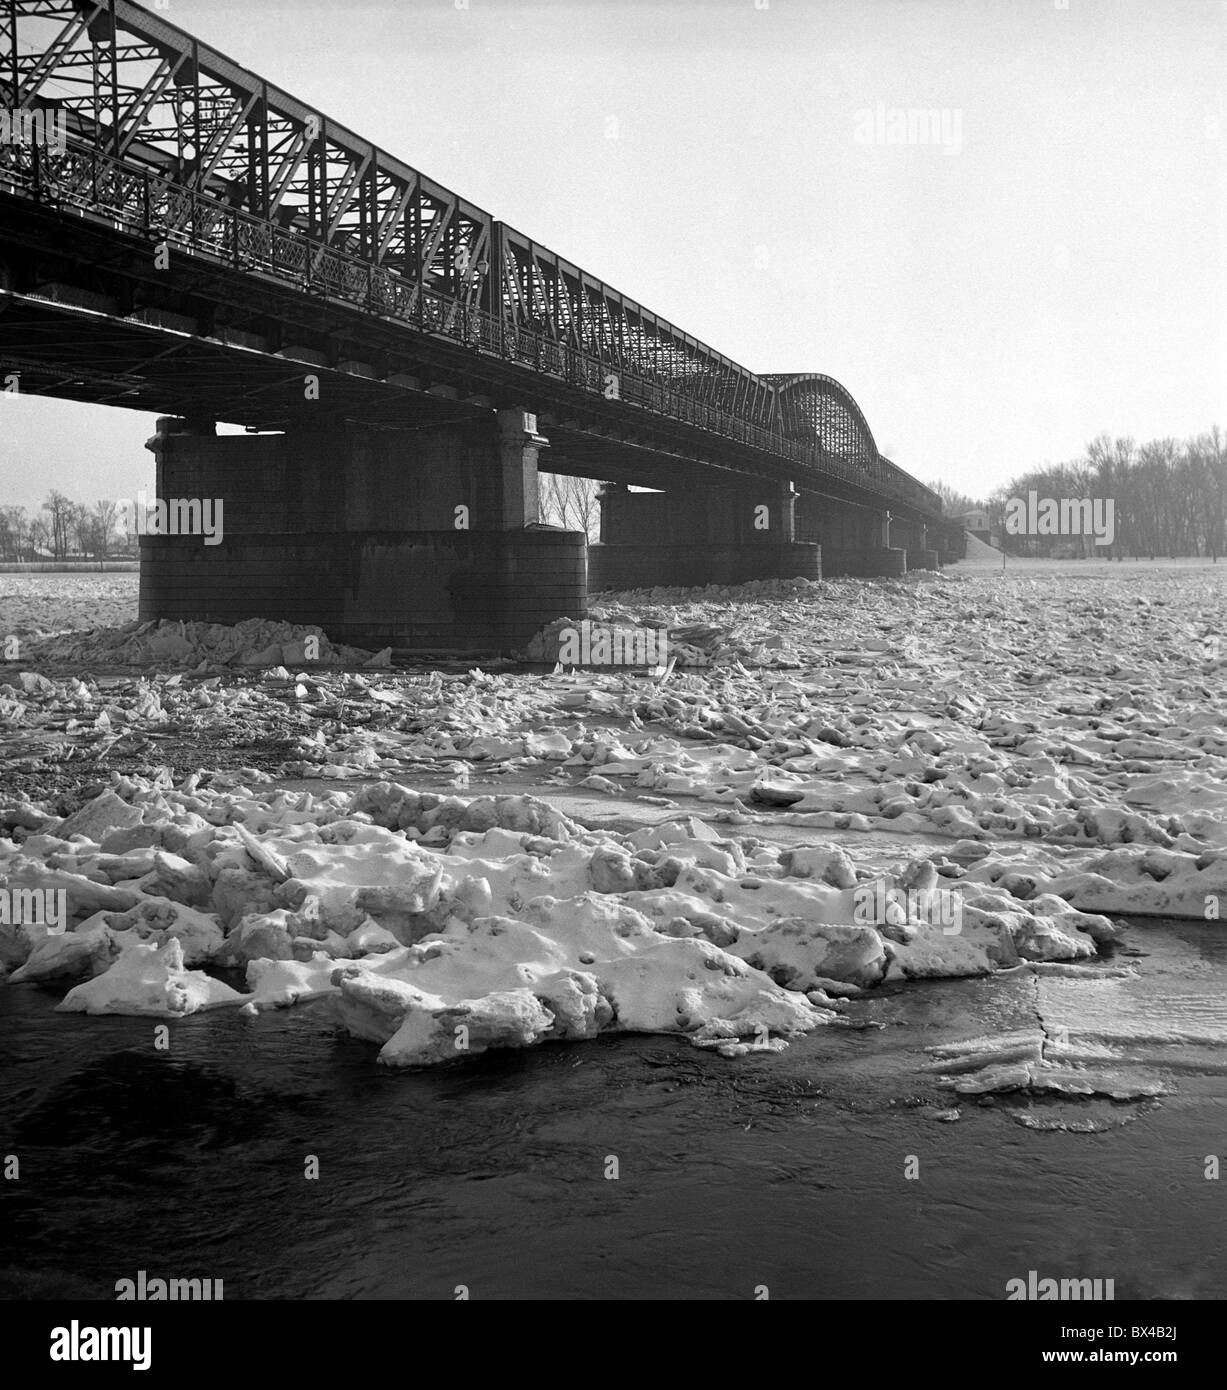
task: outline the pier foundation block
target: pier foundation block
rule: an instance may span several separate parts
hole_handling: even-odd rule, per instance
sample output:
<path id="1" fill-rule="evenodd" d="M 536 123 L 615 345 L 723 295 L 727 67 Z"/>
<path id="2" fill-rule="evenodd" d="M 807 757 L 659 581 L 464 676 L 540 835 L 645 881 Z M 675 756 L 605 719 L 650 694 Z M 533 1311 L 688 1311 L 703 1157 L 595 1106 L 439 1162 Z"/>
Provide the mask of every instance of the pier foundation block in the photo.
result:
<path id="1" fill-rule="evenodd" d="M 534 528 L 537 518 L 537 452 L 546 443 L 519 429 L 515 411 L 500 416 L 416 431 L 382 431 L 343 422 L 267 435 L 216 436 L 211 425 L 164 420 L 150 446 L 157 456 L 157 497 L 221 500 L 223 525 L 216 545 L 197 535 L 146 535 L 141 540 L 140 616 L 233 623 L 254 617 L 320 625 L 332 640 L 369 647 L 515 650 L 554 618 L 586 616 L 586 538 L 583 533 Z"/>

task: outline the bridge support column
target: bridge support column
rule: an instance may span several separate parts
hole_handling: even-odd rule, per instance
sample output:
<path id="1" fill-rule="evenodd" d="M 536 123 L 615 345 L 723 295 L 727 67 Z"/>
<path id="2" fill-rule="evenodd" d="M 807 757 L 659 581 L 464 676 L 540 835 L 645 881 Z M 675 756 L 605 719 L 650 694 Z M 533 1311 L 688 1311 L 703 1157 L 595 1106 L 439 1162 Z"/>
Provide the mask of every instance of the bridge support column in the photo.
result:
<path id="1" fill-rule="evenodd" d="M 820 541 L 822 548 L 824 574 L 829 577 L 846 576 L 866 577 L 900 575 L 906 572 L 906 551 L 891 544 L 891 518 L 888 512 L 806 491 L 799 499 L 797 533 L 806 539 Z"/>
<path id="2" fill-rule="evenodd" d="M 779 495 L 776 505 L 779 517 L 777 529 L 780 542 L 786 544 L 796 544 L 796 510 L 799 495 L 791 482 L 779 484 Z"/>
<path id="3" fill-rule="evenodd" d="M 233 623 L 255 617 L 320 625 L 332 639 L 367 647 L 512 650 L 523 646 L 540 627 L 558 617 L 582 618 L 586 612 L 586 537 L 578 532 L 528 529 L 538 520 L 537 452 L 548 445 L 521 411 L 411 431 L 380 431 L 343 421 L 315 423 L 279 434 L 218 436 L 187 432 L 187 422 L 163 421 L 149 446 L 157 455 L 158 498 L 211 500 L 222 525 L 219 536 L 163 535 L 142 537 L 140 612 L 142 619 L 167 618 Z"/>
<path id="4" fill-rule="evenodd" d="M 918 521 L 913 526 L 907 549 L 907 566 L 909 570 L 938 570 L 940 566 L 939 552 L 931 547 L 928 525 Z"/>
<path id="5" fill-rule="evenodd" d="M 877 543 L 866 548 L 860 559 L 860 574 L 869 577 L 899 577 L 907 572 L 907 554 L 905 546 L 898 544 L 898 538 L 893 535 L 892 527 L 898 527 L 889 511 L 878 513 L 876 523 Z"/>
<path id="6" fill-rule="evenodd" d="M 539 451 L 549 443 L 536 433 L 535 417 L 520 410 L 498 411 L 499 437 L 499 463 L 502 529 L 511 530 L 540 522 L 538 474 Z"/>
<path id="7" fill-rule="evenodd" d="M 597 491 L 597 498 L 599 509 L 599 523 L 598 527 L 599 543 L 604 544 L 613 543 L 615 536 L 619 534 L 627 518 L 627 511 L 624 499 L 629 490 L 626 484 L 610 481 L 601 484 Z"/>
<path id="8" fill-rule="evenodd" d="M 796 493 L 791 484 L 764 481 L 760 487 L 695 489 L 666 492 L 632 492 L 620 484 L 605 484 L 599 495 L 601 507 L 601 543 L 589 548 L 589 584 L 590 590 L 742 583 L 763 578 L 821 577 L 821 548 L 816 544 L 796 541 Z"/>

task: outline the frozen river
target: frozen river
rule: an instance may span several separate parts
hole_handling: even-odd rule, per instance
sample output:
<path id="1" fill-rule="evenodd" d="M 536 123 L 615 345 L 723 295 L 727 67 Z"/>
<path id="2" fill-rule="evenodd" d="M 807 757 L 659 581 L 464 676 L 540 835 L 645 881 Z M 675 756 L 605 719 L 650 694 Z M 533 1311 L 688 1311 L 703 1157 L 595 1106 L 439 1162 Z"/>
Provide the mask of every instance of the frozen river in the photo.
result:
<path id="1" fill-rule="evenodd" d="M 111 631 L 131 618 L 135 576 L 0 576 L 0 635 L 18 639 L 1 676 L 0 885 L 61 885 L 89 948 L 60 976 L 46 946 L 1 933 L 9 973 L 35 965 L 31 983 L 0 982 L 0 1153 L 21 1157 L 0 1204 L 0 1292 L 112 1296 L 120 1278 L 222 1278 L 227 1298 L 404 1297 L 644 1297 L 1004 1299 L 1011 1278 L 1113 1279 L 1116 1298 L 1217 1299 L 1227 1294 L 1227 1212 L 1214 1171 L 1227 1128 L 1227 906 L 1227 662 L 1216 640 L 1227 606 L 1227 566 L 1037 566 L 764 595 L 620 595 L 618 620 L 663 623 L 709 662 L 660 684 L 620 673 L 314 670 L 236 666 L 233 633 Z M 885 925 L 874 961 L 823 955 L 848 927 L 850 888 L 921 866 L 968 905 L 968 930 L 954 938 Z M 411 1017 L 449 1024 L 480 998 L 494 1050 L 418 1071 L 375 1065 L 434 1056 L 420 1036 L 396 1052 Z M 723 1057 L 689 1042 L 755 1038 L 762 1024 L 786 1049 Z M 755 950 L 791 921 L 806 924 L 787 952 Z M 415 943 L 441 930 L 453 944 L 448 969 Z M 574 1030 L 553 1041 L 531 989 Z M 636 976 L 626 952 L 656 952 Z M 56 1012 L 70 991 L 89 1013 Z M 341 1017 L 331 974 L 347 973 Z M 188 956 L 163 963 L 172 935 Z"/>

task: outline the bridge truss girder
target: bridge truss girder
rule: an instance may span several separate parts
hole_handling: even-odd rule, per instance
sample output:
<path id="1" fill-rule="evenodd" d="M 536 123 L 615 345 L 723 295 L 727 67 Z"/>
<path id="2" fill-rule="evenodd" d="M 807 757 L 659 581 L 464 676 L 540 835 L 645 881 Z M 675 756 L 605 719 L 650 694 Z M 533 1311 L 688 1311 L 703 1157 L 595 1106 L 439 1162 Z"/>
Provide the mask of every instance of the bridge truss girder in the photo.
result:
<path id="1" fill-rule="evenodd" d="M 362 307 L 418 331 L 453 337 L 465 346 L 576 383 L 606 399 L 682 420 L 758 448 L 771 438 L 798 475 L 833 470 L 926 510 L 941 511 L 935 495 L 878 455 L 862 416 L 847 393 L 807 397 L 817 412 L 804 427 L 800 397 L 781 400 L 776 379 L 754 374 L 361 137 L 131 0 L 0 0 L 0 107 L 53 114 L 67 126 L 66 152 L 0 149 L 0 183 L 108 218 L 119 228 L 223 258 L 236 268 L 300 281 L 303 289 Z"/>

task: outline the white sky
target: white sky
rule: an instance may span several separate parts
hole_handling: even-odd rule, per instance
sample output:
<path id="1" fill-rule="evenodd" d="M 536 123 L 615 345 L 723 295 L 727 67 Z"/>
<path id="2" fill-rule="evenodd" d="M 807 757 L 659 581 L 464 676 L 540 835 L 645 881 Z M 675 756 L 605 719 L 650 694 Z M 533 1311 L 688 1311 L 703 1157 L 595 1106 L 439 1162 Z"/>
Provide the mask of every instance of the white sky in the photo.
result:
<path id="1" fill-rule="evenodd" d="M 1227 420 L 1227 4 L 1220 0 L 777 0 L 604 0 L 468 0 L 345 0 L 167 0 L 165 16 L 757 372 L 822 371 L 841 380 L 861 404 L 881 450 L 926 482 L 940 478 L 978 496 L 1033 466 L 1075 458 L 1096 433 L 1183 437 Z M 151 415 L 0 395 L 0 501 L 37 506 L 52 486 L 81 501 L 152 489 Z M 961 146 L 858 143 L 857 113 L 878 107 L 942 109 Z"/>

